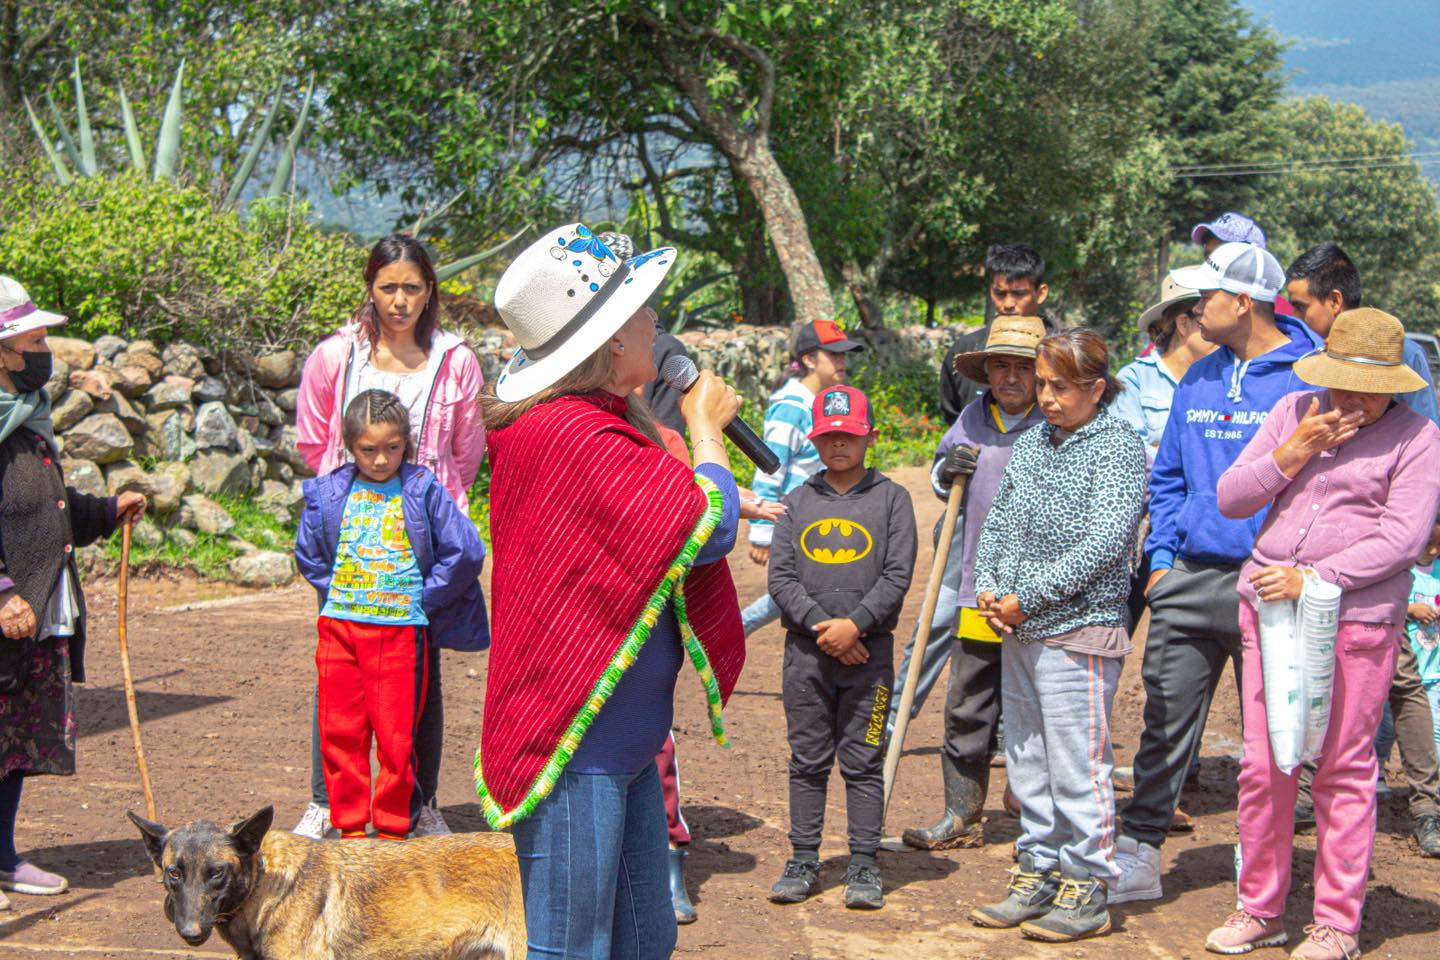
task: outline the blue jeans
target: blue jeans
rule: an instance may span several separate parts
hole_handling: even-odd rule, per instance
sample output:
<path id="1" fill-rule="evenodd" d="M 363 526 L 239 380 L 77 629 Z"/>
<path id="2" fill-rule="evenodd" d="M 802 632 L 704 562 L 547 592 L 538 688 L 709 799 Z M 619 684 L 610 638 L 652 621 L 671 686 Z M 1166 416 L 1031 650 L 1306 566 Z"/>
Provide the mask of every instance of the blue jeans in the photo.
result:
<path id="1" fill-rule="evenodd" d="M 524 893 L 529 952 L 532 957 L 565 957 L 574 960 L 663 960 L 670 957 L 678 936 L 670 897 L 665 806 L 656 767 L 652 762 L 635 774 L 615 775 L 565 773 L 533 814 L 512 827 Z"/>

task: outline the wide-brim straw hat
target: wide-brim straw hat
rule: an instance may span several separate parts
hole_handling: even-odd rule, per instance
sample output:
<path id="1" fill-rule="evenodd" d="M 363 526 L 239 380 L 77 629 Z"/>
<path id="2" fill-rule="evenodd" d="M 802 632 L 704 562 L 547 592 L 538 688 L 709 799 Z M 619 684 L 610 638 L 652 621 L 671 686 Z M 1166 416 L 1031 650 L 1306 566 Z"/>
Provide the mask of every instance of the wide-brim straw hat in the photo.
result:
<path id="1" fill-rule="evenodd" d="M 1150 328 L 1172 306 L 1189 301 L 1197 301 L 1200 297 L 1199 291 L 1183 286 L 1175 281 L 1167 274 L 1161 283 L 1161 300 L 1144 311 L 1139 318 L 1138 327 L 1141 334 L 1150 339 Z"/>
<path id="2" fill-rule="evenodd" d="M 5 340 L 41 327 L 50 327 L 66 323 L 66 316 L 39 309 L 21 284 L 9 276 L 0 276 L 0 340 Z"/>
<path id="3" fill-rule="evenodd" d="M 991 356 L 1013 356 L 1031 359 L 1036 359 L 1039 343 L 1046 335 L 1045 322 L 1038 316 L 998 316 L 992 321 L 984 350 L 958 354 L 954 361 L 954 369 L 965 378 L 981 384 L 987 384 L 986 359 Z"/>
<path id="4" fill-rule="evenodd" d="M 495 290 L 494 306 L 520 345 L 496 382 L 496 397 L 505 403 L 524 400 L 555 384 L 600 349 L 650 297 L 676 262 L 676 250 L 666 246 L 623 261 L 585 225 L 576 223 L 548 230 L 514 260 L 501 277 Z"/>
<path id="5" fill-rule="evenodd" d="M 1343 312 L 1336 317 L 1323 350 L 1296 361 L 1293 368 L 1296 375 L 1306 382 L 1316 386 L 1363 393 L 1384 394 L 1408 393 L 1426 387 L 1426 381 L 1403 361 L 1405 334 L 1402 323 L 1396 318 L 1378 309 L 1363 307 Z"/>

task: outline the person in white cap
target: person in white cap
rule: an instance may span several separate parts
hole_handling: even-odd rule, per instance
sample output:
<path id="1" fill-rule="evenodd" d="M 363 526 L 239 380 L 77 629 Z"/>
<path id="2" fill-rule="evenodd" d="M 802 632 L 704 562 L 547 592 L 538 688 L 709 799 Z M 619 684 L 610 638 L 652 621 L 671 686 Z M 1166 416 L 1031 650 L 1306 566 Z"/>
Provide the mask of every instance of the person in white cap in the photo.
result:
<path id="1" fill-rule="evenodd" d="M 666 814 L 655 759 L 671 729 L 675 683 L 684 661 L 695 665 L 704 688 L 713 735 L 725 742 L 720 707 L 735 685 L 745 655 L 738 603 L 725 558 L 736 543 L 740 499 L 721 434 L 739 407 L 735 391 L 705 372 L 680 401 L 690 437 L 693 468 L 668 452 L 637 389 L 654 380 L 655 313 L 645 304 L 677 258 L 668 246 L 623 261 L 582 223 L 549 229 L 511 264 L 497 285 L 493 302 L 520 346 L 483 402 L 491 478 L 492 643 L 477 774 L 482 809 L 493 828 L 511 830 L 518 852 L 531 954 L 572 958 L 664 958 L 676 943 L 676 921 L 667 876 Z"/>
<path id="2" fill-rule="evenodd" d="M 1216 482 L 1254 436 L 1280 398 L 1302 386 L 1291 370 L 1294 363 L 1321 345 L 1318 337 L 1295 318 L 1275 314 L 1274 302 L 1285 275 L 1274 255 L 1251 243 L 1225 243 L 1216 248 L 1200 265 L 1171 271 L 1172 281 L 1201 293 L 1199 322 L 1202 336 L 1220 348 L 1194 364 L 1176 390 L 1169 419 L 1153 464 L 1150 488 L 1151 531 L 1145 546 L 1151 569 L 1146 590 L 1151 616 L 1142 671 L 1146 694 L 1145 725 L 1134 761 L 1135 794 L 1122 815 L 1116 858 L 1120 875 L 1109 891 L 1111 904 L 1161 897 L 1161 847 L 1170 828 L 1185 776 L 1198 752 L 1210 704 L 1227 660 L 1240 672 L 1241 642 L 1237 588 L 1240 565 L 1249 557 L 1261 518 L 1234 520 L 1222 516 L 1216 504 Z"/>
<path id="3" fill-rule="evenodd" d="M 1238 242 L 1253 244 L 1263 249 L 1267 247 L 1265 235 L 1263 231 L 1253 219 L 1239 212 L 1227 211 L 1210 221 L 1197 224 L 1191 229 L 1191 242 L 1201 246 L 1206 257 L 1223 243 Z"/>
<path id="4" fill-rule="evenodd" d="M 64 323 L 66 317 L 38 308 L 18 281 L 0 276 L 0 500 L 6 508 L 0 516 L 0 706 L 0 889 L 31 895 L 55 895 L 67 890 L 68 881 L 25 860 L 16 852 L 14 831 L 23 782 L 32 775 L 74 775 L 76 754 L 75 698 L 72 682 L 84 682 L 85 606 L 74 551 L 143 516 L 147 501 L 141 493 L 127 492 L 115 497 L 94 497 L 65 486 L 46 388 L 53 359 L 46 338 L 48 328 Z M 9 908 L 8 899 L 0 892 L 0 909 Z"/>

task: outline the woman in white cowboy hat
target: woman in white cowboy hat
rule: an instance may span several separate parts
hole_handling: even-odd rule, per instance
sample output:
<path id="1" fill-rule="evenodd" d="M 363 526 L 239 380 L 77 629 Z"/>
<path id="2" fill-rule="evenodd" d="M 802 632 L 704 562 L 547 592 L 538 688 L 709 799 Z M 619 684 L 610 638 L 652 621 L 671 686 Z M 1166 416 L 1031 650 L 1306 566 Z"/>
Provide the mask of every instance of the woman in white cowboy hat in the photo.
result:
<path id="1" fill-rule="evenodd" d="M 1329 723 L 1312 789 L 1320 839 L 1315 858 L 1315 908 L 1306 941 L 1291 955 L 1304 960 L 1339 960 L 1359 956 L 1358 939 L 1375 828 L 1377 761 L 1372 744 L 1389 689 L 1406 616 L 1411 566 L 1425 547 L 1440 500 L 1440 429 L 1395 398 L 1424 384 L 1403 361 L 1404 331 L 1398 319 L 1368 307 L 1339 314 L 1323 349 L 1294 363 L 1294 374 L 1323 390 L 1292 393 L 1276 404 L 1258 433 L 1218 482 L 1218 508 L 1229 518 L 1249 517 L 1269 508 L 1239 582 L 1243 650 L 1242 691 L 1244 742 L 1237 811 L 1242 858 L 1238 887 L 1240 908 L 1208 936 L 1207 949 L 1228 954 L 1285 942 L 1284 913 L 1290 882 L 1294 812 L 1299 770 L 1282 773 L 1271 755 L 1259 647 L 1257 604 L 1298 599 L 1307 573 L 1342 588 Z"/>
<path id="2" fill-rule="evenodd" d="M 549 230 L 510 265 L 497 286 L 494 304 L 521 345 L 484 401 L 491 465 L 491 527 L 494 558 L 492 644 L 476 785 L 491 826 L 512 829 L 520 862 L 532 956 L 655 958 L 670 956 L 677 934 L 667 878 L 666 816 L 654 759 L 670 730 L 676 676 L 687 658 L 700 673 L 717 739 L 724 740 L 719 711 L 740 673 L 744 652 L 736 594 L 724 558 L 734 545 L 740 501 L 720 433 L 739 407 L 733 389 L 705 373 L 681 401 L 692 444 L 694 470 L 667 452 L 636 389 L 654 379 L 655 314 L 645 303 L 675 261 L 675 249 L 666 247 L 623 261 L 581 223 Z"/>
<path id="3" fill-rule="evenodd" d="M 21 859 L 15 848 L 14 831 L 24 777 L 36 775 L 73 775 L 75 768 L 75 703 L 72 682 L 84 682 L 85 608 L 73 550 L 113 532 L 121 523 L 144 515 L 145 496 L 131 491 L 115 497 L 92 497 L 65 486 L 45 387 L 51 373 L 52 358 L 46 338 L 48 328 L 65 322 L 65 317 L 39 309 L 18 282 L 0 276 L 0 504 L 0 618 L 0 846 L 0 889 L 33 895 L 61 894 L 68 881 Z M 0 910 L 9 906 L 0 892 Z"/>

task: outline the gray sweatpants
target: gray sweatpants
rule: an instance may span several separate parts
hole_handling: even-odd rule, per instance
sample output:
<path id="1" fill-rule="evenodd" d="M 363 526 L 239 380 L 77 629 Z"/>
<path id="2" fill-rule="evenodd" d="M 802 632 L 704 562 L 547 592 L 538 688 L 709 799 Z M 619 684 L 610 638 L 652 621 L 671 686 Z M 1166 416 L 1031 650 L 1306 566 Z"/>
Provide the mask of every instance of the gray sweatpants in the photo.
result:
<path id="1" fill-rule="evenodd" d="M 1241 638 L 1239 626 L 1238 566 L 1201 564 L 1177 558 L 1173 569 L 1156 583 L 1149 596 L 1150 620 L 1142 668 L 1145 692 L 1144 727 L 1134 759 L 1134 796 L 1121 815 L 1123 834 L 1158 848 L 1164 843 L 1190 766 L 1199 753 L 1208 712 L 1226 662 L 1233 661 L 1238 689 L 1241 670 Z"/>
<path id="2" fill-rule="evenodd" d="M 1108 882 L 1118 875 L 1114 864 L 1115 806 L 1112 780 L 1113 760 L 1109 729 L 1110 713 L 1123 664 L 1122 659 L 1074 653 L 1039 642 L 1025 643 L 1008 637 L 1002 644 L 1002 692 L 1006 729 L 1006 759 L 1009 784 L 1021 807 L 1021 836 L 1016 847 L 1019 853 L 1029 853 L 1040 871 L 1058 868 L 1064 876 L 1077 879 L 1094 878 Z"/>
<path id="3" fill-rule="evenodd" d="M 865 639 L 870 658 L 865 664 L 846 665 L 819 649 L 815 639 L 788 632 L 784 652 L 782 687 L 791 757 L 789 762 L 790 840 L 795 849 L 819 849 L 823 828 L 827 783 L 837 755 L 845 785 L 850 852 L 873 855 L 879 846 L 883 824 L 883 785 L 884 725 L 893 686 L 893 636 L 886 634 Z"/>

